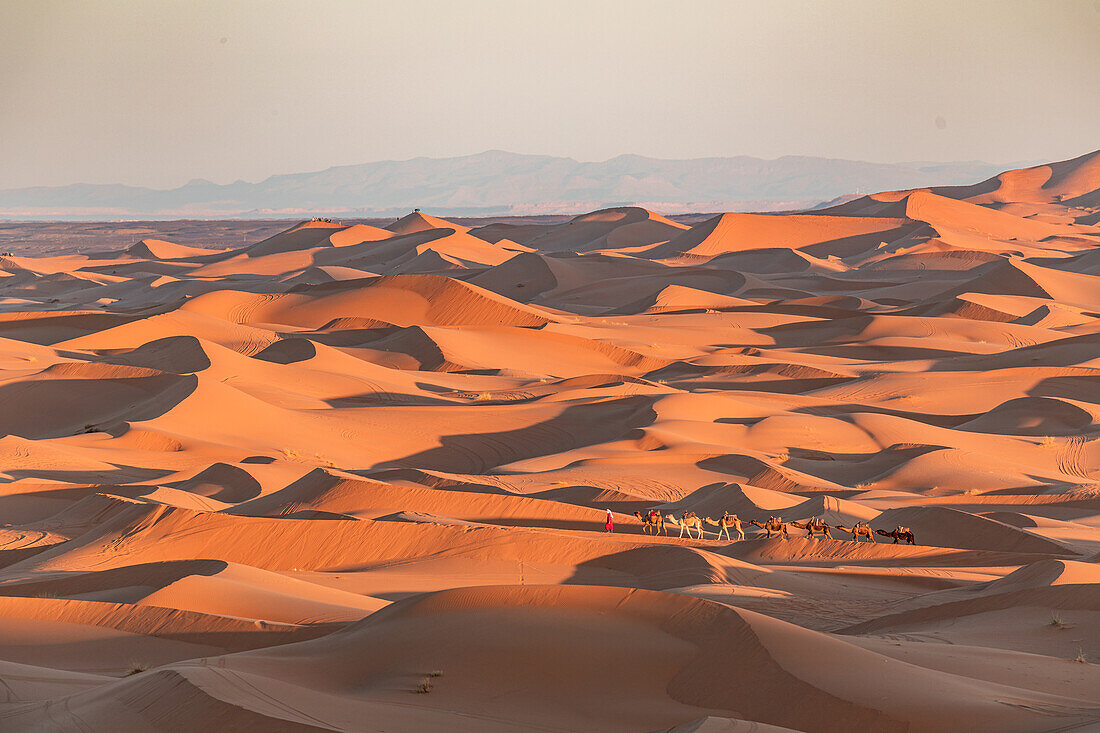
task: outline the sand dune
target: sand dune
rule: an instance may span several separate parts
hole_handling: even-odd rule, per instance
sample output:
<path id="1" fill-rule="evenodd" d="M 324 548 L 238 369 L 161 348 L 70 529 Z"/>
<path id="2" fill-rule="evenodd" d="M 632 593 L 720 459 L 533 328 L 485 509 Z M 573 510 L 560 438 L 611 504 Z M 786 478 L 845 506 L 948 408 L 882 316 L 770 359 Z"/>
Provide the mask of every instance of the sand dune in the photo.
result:
<path id="1" fill-rule="evenodd" d="M 656 258 L 710 259 L 719 255 L 754 249 L 788 248 L 797 250 L 819 245 L 811 250 L 820 256 L 828 254 L 852 254 L 877 244 L 884 235 L 888 240 L 900 233 L 883 234 L 888 231 L 897 230 L 906 222 L 902 219 L 806 216 L 808 215 L 775 216 L 752 214 L 723 214 L 698 225 L 672 239 L 665 245 L 649 250 L 647 254 Z"/>
<path id="2" fill-rule="evenodd" d="M 320 729 L 349 729 L 402 700 L 423 679 L 431 680 L 431 693 L 419 715 L 391 713 L 375 721 L 397 730 L 415 730 L 449 712 L 455 730 L 508 730 L 547 724 L 579 730 L 660 729 L 703 716 L 744 715 L 765 723 L 802 730 L 820 727 L 822 719 L 837 719 L 879 730 L 935 730 L 960 723 L 970 730 L 1029 730 L 1056 714 L 1066 723 L 1088 723 L 1089 701 L 937 672 L 869 652 L 845 642 L 746 611 L 668 594 L 579 587 L 509 587 L 446 591 L 401 602 L 324 639 L 223 658 L 212 666 L 167 665 L 155 672 L 67 697 L 66 714 L 94 720 L 112 707 L 108 700 L 136 696 L 148 700 L 132 718 L 135 723 L 155 724 L 166 715 L 165 691 L 185 680 L 208 701 L 193 703 L 190 714 L 207 715 L 216 704 L 226 724 L 253 727 L 264 716 L 281 729 L 288 722 Z M 839 676 L 816 670 L 812 660 L 824 658 L 851 673 Z M 28 705 L 12 722 L 30 724 L 48 711 Z M 777 691 L 775 699 L 753 694 L 755 684 Z M 717 677 L 731 674 L 748 684 L 720 684 Z M 741 672 L 729 671 L 729 658 L 742 660 Z M 515 665 L 516 659 L 543 659 L 540 665 Z M 1005 695 L 1019 699 L 1019 707 L 1000 704 Z M 222 688 L 209 684 L 219 678 L 229 683 Z M 808 704 L 786 704 L 793 697 Z M 889 690 L 888 699 L 873 690 Z"/>
<path id="3" fill-rule="evenodd" d="M 156 239 L 143 239 L 136 245 L 126 248 L 125 253 L 137 259 L 148 260 L 171 260 L 204 256 L 216 254 L 215 250 L 194 247 L 190 247 Z"/>
<path id="4" fill-rule="evenodd" d="M 565 224 L 520 230 L 504 229 L 491 225 L 481 230 L 471 230 L 472 235 L 485 237 L 491 241 L 499 241 L 501 231 L 509 238 L 543 252 L 588 252 L 601 249 L 634 248 L 666 241 L 688 228 L 649 211 L 636 207 L 625 207 L 598 211 L 576 217 Z"/>
<path id="5" fill-rule="evenodd" d="M 402 218 L 387 226 L 387 230 L 399 235 L 416 233 L 433 229 L 450 229 L 456 232 L 466 232 L 467 228 L 430 215 L 421 213 L 417 211 Z"/>
<path id="6" fill-rule="evenodd" d="M 1086 731 L 1100 725 L 1100 361 L 1098 357 L 1100 153 L 1003 174 L 974 185 L 876 193 L 818 212 L 767 215 L 722 213 L 688 227 L 636 206 L 595 211 L 563 223 L 498 223 L 473 229 L 417 211 L 382 228 L 312 219 L 255 243 L 223 250 L 214 229 L 205 249 L 148 238 L 104 254 L 0 259 L 0 730 L 787 731 Z M 831 537 L 767 536 L 748 525 L 744 542 L 680 531 L 684 513 L 748 520 L 821 518 L 834 527 Z M 863 522 L 880 531 L 910 528 L 915 544 L 876 534 L 870 543 L 838 529 Z M 673 520 L 647 534 L 638 516 L 652 509 Z"/>

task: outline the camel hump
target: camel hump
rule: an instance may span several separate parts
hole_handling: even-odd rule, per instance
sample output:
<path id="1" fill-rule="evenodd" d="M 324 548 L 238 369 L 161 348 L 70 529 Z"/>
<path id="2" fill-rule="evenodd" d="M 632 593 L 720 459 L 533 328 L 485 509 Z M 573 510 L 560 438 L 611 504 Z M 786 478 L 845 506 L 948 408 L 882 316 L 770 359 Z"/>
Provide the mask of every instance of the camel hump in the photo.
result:
<path id="1" fill-rule="evenodd" d="M 911 530 L 907 527 L 903 527 L 899 525 L 896 530 L 897 532 L 905 534 L 906 533 L 911 533 Z"/>

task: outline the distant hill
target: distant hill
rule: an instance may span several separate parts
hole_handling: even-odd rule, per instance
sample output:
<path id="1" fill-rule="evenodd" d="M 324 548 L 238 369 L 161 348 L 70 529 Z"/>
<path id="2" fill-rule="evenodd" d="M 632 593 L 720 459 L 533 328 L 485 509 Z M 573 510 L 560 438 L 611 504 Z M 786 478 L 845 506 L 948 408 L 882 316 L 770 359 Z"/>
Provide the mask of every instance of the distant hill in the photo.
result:
<path id="1" fill-rule="evenodd" d="M 580 162 L 567 158 L 490 151 L 474 155 L 442 159 L 420 158 L 335 167 L 317 172 L 273 176 L 258 183 L 239 181 L 225 186 L 198 179 L 171 190 L 92 184 L 0 190 L 0 219 L 257 218 L 321 214 L 349 216 L 390 216 L 421 206 L 443 216 L 531 215 L 576 213 L 610 206 L 639 205 L 662 212 L 765 211 L 806 208 L 849 194 L 940 185 L 972 184 L 999 173 L 1006 166 L 977 162 L 943 163 L 923 162 L 887 164 L 788 155 L 774 160 L 745 157 L 666 160 L 626 154 L 603 162 Z"/>

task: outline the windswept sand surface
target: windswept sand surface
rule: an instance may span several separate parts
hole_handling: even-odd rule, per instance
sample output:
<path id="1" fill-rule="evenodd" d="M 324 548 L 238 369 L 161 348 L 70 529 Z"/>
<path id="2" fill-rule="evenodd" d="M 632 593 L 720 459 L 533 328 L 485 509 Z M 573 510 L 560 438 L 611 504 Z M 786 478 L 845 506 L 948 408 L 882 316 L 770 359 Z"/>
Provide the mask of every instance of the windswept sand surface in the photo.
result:
<path id="1" fill-rule="evenodd" d="M 415 213 L 385 228 L 314 221 L 233 250 L 147 239 L 115 252 L 0 260 L 0 731 L 989 731 L 1096 731 L 1100 725 L 1100 195 L 1100 152 L 1069 161 L 1008 173 L 974 186 L 876 194 L 807 215 L 725 214 L 689 227 L 639 208 L 600 210 L 565 223 L 466 226 Z M 664 515 L 738 516 L 912 529 L 917 544 L 858 543 L 840 529 L 829 538 L 765 537 L 749 525 L 745 541 L 698 539 L 644 535 L 633 513 L 654 507 Z M 605 510 L 615 513 L 615 534 L 603 532 Z"/>

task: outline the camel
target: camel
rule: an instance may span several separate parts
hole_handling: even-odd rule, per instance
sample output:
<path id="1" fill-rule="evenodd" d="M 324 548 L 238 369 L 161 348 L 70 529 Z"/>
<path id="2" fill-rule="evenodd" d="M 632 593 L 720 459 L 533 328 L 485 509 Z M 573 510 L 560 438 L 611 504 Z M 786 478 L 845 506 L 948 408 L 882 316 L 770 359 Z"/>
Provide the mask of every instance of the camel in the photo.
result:
<path id="1" fill-rule="evenodd" d="M 773 516 L 767 520 L 763 525 L 755 520 L 751 520 L 749 523 L 763 529 L 767 534 L 769 540 L 773 531 L 781 535 L 784 539 L 788 538 L 787 524 L 779 517 Z"/>
<path id="2" fill-rule="evenodd" d="M 718 540 L 724 532 L 728 540 L 732 541 L 729 531 L 729 527 L 733 527 L 739 536 L 739 540 L 745 540 L 745 535 L 742 527 L 742 523 L 737 515 L 730 515 L 727 511 L 720 519 L 716 520 L 707 517 L 705 520 L 708 524 L 721 527 L 717 534 Z"/>
<path id="3" fill-rule="evenodd" d="M 703 534 L 702 521 L 695 512 L 684 513 L 678 523 L 681 530 L 679 535 L 682 539 L 685 530 L 687 530 L 689 540 L 691 537 L 691 529 L 697 529 L 699 534 L 698 539 L 702 539 Z M 673 523 L 677 523 L 676 519 L 671 514 L 667 516 L 667 520 Z"/>
<path id="4" fill-rule="evenodd" d="M 904 540 L 911 545 L 915 545 L 915 538 L 913 532 L 909 528 L 898 525 L 897 528 L 888 532 L 884 530 L 876 530 L 876 534 L 894 538 L 893 544 L 898 544 L 900 540 Z"/>
<path id="5" fill-rule="evenodd" d="M 861 522 L 855 524 L 851 529 L 838 524 L 835 528 L 852 534 L 852 541 L 859 543 L 859 537 L 867 537 L 870 542 L 875 543 L 874 532 L 871 528 L 868 522 Z"/>
<path id="6" fill-rule="evenodd" d="M 814 537 L 816 533 L 820 533 L 822 536 L 826 536 L 833 540 L 830 530 L 830 526 L 818 517 L 813 517 L 803 522 L 792 521 L 790 524 L 795 527 L 807 531 L 809 537 Z"/>
<path id="7" fill-rule="evenodd" d="M 633 514 L 641 520 L 643 527 L 643 533 L 647 534 L 652 527 L 654 536 L 660 532 L 667 535 L 663 516 L 659 513 L 647 514 L 643 516 L 640 512 L 636 511 Z"/>

